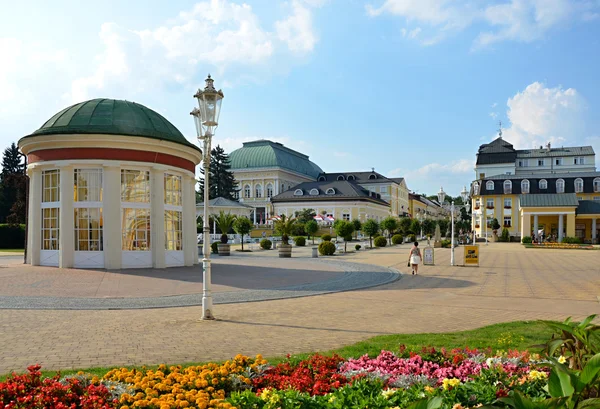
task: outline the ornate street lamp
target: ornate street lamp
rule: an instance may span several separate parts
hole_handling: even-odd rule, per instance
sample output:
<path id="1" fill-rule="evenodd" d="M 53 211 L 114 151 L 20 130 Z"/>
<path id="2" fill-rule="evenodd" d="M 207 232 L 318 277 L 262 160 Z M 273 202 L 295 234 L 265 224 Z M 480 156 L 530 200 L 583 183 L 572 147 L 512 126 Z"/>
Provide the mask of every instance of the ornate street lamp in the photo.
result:
<path id="1" fill-rule="evenodd" d="M 454 239 L 454 218 L 455 210 L 458 210 L 464 207 L 468 213 L 470 209 L 469 194 L 467 190 L 465 185 L 461 193 L 461 197 L 463 201 L 464 205 L 455 207 L 454 201 L 452 199 L 450 206 L 445 205 L 444 202 L 446 195 L 447 194 L 443 191 L 443 187 L 441 187 L 437 195 L 441 206 L 447 210 L 449 210 L 451 215 L 451 266 L 455 266 L 455 257 L 454 250 L 455 246 Z"/>
<path id="2" fill-rule="evenodd" d="M 198 140 L 203 142 L 204 191 L 203 240 L 203 282 L 202 315 L 202 320 L 210 320 L 214 319 L 212 311 L 211 276 L 210 243 L 209 210 L 209 180 L 211 149 L 211 142 L 217 128 L 222 100 L 224 96 L 223 92 L 214 88 L 213 80 L 209 74 L 205 82 L 205 86 L 204 90 L 199 89 L 194 96 L 198 101 L 199 108 L 195 108 L 191 113 L 194 119 Z"/>

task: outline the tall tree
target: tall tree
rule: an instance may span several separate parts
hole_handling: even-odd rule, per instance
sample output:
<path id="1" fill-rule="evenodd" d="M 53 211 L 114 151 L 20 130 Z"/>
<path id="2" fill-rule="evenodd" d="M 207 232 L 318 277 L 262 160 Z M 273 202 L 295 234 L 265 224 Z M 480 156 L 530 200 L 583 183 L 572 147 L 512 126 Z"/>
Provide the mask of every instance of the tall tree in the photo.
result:
<path id="1" fill-rule="evenodd" d="M 2 171 L 0 175 L 0 222 L 7 222 L 16 224 L 25 222 L 26 208 L 25 202 L 26 198 L 26 181 L 24 157 L 19 151 L 16 144 L 12 143 L 9 147 L 4 150 L 2 161 Z"/>
<path id="2" fill-rule="evenodd" d="M 235 193 L 238 189 L 233 173 L 230 170 L 230 162 L 229 155 L 218 145 L 211 150 L 211 156 L 209 170 L 210 174 L 209 175 L 209 198 L 212 199 L 219 197 L 223 197 L 232 200 L 237 200 L 235 197 Z M 204 196 L 204 178 L 202 177 L 199 181 L 199 191 L 197 195 L 198 201 L 202 201 Z M 203 176 L 204 174 L 204 166 L 200 169 Z"/>

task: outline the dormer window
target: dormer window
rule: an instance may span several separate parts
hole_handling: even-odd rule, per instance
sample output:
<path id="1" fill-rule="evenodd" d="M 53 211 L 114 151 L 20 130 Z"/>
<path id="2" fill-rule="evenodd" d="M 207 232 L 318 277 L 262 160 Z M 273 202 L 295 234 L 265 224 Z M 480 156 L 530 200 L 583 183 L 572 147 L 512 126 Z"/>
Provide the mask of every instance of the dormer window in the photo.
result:
<path id="1" fill-rule="evenodd" d="M 294 196 L 303 196 L 303 192 L 302 189 L 296 189 L 294 192 Z"/>
<path id="2" fill-rule="evenodd" d="M 344 177 L 343 175 L 339 175 L 337 178 L 338 181 L 342 181 L 346 179 Z"/>
<path id="3" fill-rule="evenodd" d="M 565 183 L 563 179 L 558 179 L 556 182 L 556 192 L 559 193 L 564 193 L 565 189 Z"/>
<path id="4" fill-rule="evenodd" d="M 526 179 L 521 181 L 521 193 L 526 194 L 530 192 L 530 182 Z"/>
<path id="5" fill-rule="evenodd" d="M 335 189 L 333 188 L 329 188 L 326 190 L 326 194 L 329 195 L 334 195 L 335 193 Z"/>
<path id="6" fill-rule="evenodd" d="M 479 183 L 475 182 L 474 184 L 473 182 L 473 195 L 479 195 Z"/>
<path id="7" fill-rule="evenodd" d="M 315 188 L 314 188 L 310 190 L 309 194 L 314 196 L 319 195 L 319 190 Z"/>
<path id="8" fill-rule="evenodd" d="M 486 184 L 486 190 L 489 191 L 493 191 L 494 189 L 494 182 L 492 181 L 487 181 Z"/>
<path id="9" fill-rule="evenodd" d="M 512 192 L 512 182 L 509 180 L 505 180 L 503 184 L 504 194 L 511 194 Z"/>
<path id="10" fill-rule="evenodd" d="M 355 180 L 355 176 L 353 175 L 349 175 L 347 178 L 347 180 L 353 180 L 353 181 Z"/>
<path id="11" fill-rule="evenodd" d="M 593 186 L 594 192 L 600 192 L 600 177 L 598 177 L 593 180 Z"/>
<path id="12" fill-rule="evenodd" d="M 370 176 L 369 174 L 369 178 L 370 180 L 377 179 L 377 176 L 375 174 L 371 174 Z"/>
<path id="13" fill-rule="evenodd" d="M 579 178 L 577 178 L 574 183 L 575 187 L 575 192 L 578 193 L 582 193 L 584 189 L 584 184 L 583 179 Z"/>
<path id="14" fill-rule="evenodd" d="M 319 176 L 318 179 L 318 181 L 326 181 L 326 177 L 324 176 Z"/>
<path id="15" fill-rule="evenodd" d="M 542 190 L 546 190 L 547 188 L 547 181 L 544 179 L 543 179 L 539 181 L 539 189 Z"/>

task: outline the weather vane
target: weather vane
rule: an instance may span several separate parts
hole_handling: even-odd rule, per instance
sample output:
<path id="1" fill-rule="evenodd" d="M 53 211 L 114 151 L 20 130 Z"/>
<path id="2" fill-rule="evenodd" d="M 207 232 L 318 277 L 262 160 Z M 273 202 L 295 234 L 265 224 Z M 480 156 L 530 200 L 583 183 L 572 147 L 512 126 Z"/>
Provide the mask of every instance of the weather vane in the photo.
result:
<path id="1" fill-rule="evenodd" d="M 499 128 L 498 130 L 500 139 L 502 136 L 502 123 L 500 119 L 499 124 Z"/>

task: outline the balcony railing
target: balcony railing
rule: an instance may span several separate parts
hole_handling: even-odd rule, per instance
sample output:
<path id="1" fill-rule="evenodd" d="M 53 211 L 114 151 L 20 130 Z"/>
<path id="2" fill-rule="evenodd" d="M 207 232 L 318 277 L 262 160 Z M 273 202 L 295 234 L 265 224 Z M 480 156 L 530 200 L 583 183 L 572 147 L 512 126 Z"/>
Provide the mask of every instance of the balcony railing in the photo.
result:
<path id="1" fill-rule="evenodd" d="M 494 209 L 494 205 L 486 205 L 486 209 Z"/>
<path id="2" fill-rule="evenodd" d="M 513 207 L 510 205 L 504 205 L 504 209 L 510 209 Z"/>
<path id="3" fill-rule="evenodd" d="M 503 225 L 504 228 L 508 228 L 512 227 L 511 224 L 503 224 Z"/>

